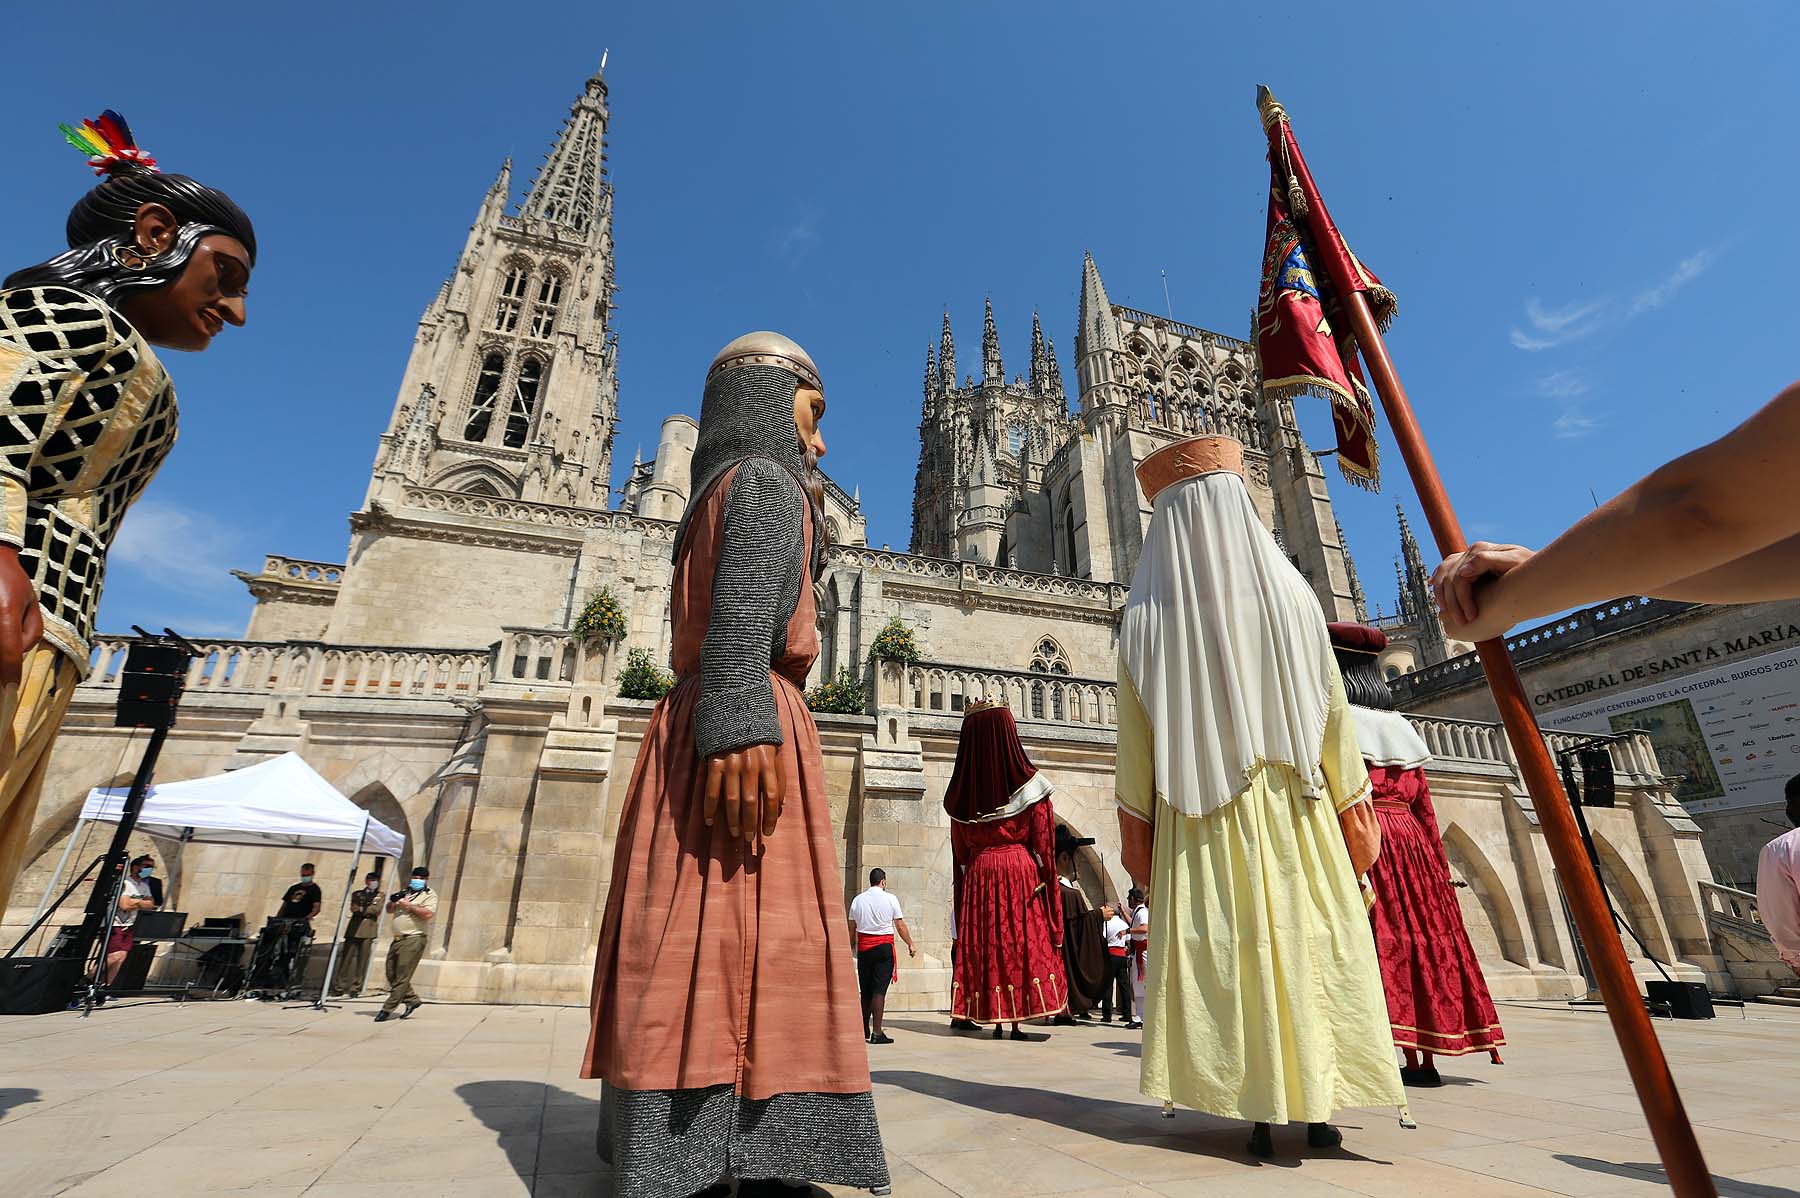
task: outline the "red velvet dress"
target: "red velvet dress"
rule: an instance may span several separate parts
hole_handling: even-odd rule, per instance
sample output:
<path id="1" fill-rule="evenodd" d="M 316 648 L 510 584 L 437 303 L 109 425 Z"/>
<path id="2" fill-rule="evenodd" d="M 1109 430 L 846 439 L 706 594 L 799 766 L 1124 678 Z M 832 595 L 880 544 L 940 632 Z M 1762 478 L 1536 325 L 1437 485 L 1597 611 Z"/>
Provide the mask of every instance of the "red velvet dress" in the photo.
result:
<path id="1" fill-rule="evenodd" d="M 1002 1023 L 1047 1017 L 1066 1010 L 1068 1003 L 1063 954 L 1062 900 L 1054 868 L 1054 816 L 1048 795 L 1006 818 L 952 822 L 958 937 L 952 996 L 952 1015 L 977 1022 Z"/>
<path id="2" fill-rule="evenodd" d="M 1455 893 L 1423 766 L 1424 745 L 1418 741 L 1416 754 L 1391 748 L 1411 727 L 1382 736 L 1380 725 L 1405 719 L 1396 713 L 1353 708 L 1373 788 L 1373 801 L 1382 837 L 1380 854 L 1369 876 L 1376 894 L 1371 916 L 1395 1045 L 1445 1056 L 1494 1050 L 1506 1043 L 1496 1010 L 1470 942 Z"/>

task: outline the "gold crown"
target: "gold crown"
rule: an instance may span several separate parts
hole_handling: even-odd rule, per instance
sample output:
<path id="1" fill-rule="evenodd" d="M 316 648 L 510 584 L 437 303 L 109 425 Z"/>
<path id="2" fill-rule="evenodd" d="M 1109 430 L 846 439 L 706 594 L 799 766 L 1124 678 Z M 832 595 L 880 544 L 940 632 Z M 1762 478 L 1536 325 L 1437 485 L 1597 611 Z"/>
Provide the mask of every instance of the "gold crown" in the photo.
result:
<path id="1" fill-rule="evenodd" d="M 980 712 L 1007 708 L 1006 704 L 1002 701 L 989 699 L 981 699 L 966 705 L 963 712 L 965 717 Z"/>

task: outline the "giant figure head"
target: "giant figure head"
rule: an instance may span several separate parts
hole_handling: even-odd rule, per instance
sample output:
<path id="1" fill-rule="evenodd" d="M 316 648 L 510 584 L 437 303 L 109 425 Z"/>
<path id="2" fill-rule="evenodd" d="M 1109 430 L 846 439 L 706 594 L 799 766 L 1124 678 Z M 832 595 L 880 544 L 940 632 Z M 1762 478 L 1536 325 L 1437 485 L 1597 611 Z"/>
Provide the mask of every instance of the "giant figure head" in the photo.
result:
<path id="1" fill-rule="evenodd" d="M 692 487 L 675 543 L 679 553 L 689 519 L 719 476 L 751 456 L 772 460 L 791 473 L 808 497 L 813 510 L 815 570 L 822 565 L 826 539 L 823 506 L 823 480 L 817 465 L 827 448 L 819 428 L 826 407 L 818 369 L 804 349 L 782 334 L 764 331 L 738 337 L 718 353 L 708 371 L 703 396 L 697 443 L 691 467 Z"/>
<path id="2" fill-rule="evenodd" d="M 67 252 L 6 277 L 3 288 L 60 286 L 94 296 L 118 311 L 152 344 L 187 351 L 203 351 L 225 324 L 243 325 L 249 276 L 256 260 L 256 238 L 250 218 L 225 194 L 186 176 L 157 171 L 155 161 L 137 147 L 123 119 L 110 110 L 79 128 L 62 127 L 69 142 L 90 155 L 90 165 L 104 178 L 75 204 L 66 223 Z"/>

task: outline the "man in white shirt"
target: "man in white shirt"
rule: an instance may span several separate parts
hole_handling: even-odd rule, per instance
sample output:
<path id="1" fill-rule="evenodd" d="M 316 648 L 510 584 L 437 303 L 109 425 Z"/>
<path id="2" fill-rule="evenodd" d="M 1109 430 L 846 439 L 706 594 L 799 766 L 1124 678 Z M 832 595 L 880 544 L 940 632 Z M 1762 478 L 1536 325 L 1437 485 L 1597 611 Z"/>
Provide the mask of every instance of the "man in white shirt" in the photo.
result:
<path id="1" fill-rule="evenodd" d="M 894 1041 L 883 1033 L 883 1019 L 887 989 L 897 975 L 897 962 L 893 945 L 896 932 L 905 943 L 911 957 L 917 955 L 898 899 L 885 890 L 885 870 L 871 869 L 869 887 L 850 903 L 849 920 L 853 928 L 866 1041 L 872 1044 L 890 1044 Z"/>
<path id="2" fill-rule="evenodd" d="M 1772 840 L 1761 850 L 1756 885 L 1758 913 L 1785 964 L 1800 975 L 1800 774 L 1786 783 L 1786 814 L 1794 829 Z"/>
<path id="3" fill-rule="evenodd" d="M 1149 911 L 1146 894 L 1135 886 L 1128 895 L 1130 934 L 1130 972 L 1136 1017 L 1128 1022 L 1127 1029 L 1141 1029 L 1147 984 L 1147 944 L 1149 925 Z"/>
<path id="4" fill-rule="evenodd" d="M 1115 996 L 1123 1022 L 1130 1024 L 1132 1020 L 1132 988 L 1129 974 L 1130 956 L 1129 944 L 1131 924 L 1121 917 L 1116 909 L 1109 905 L 1102 908 L 1105 919 L 1103 931 L 1107 955 L 1108 984 L 1102 994 L 1102 1022 L 1111 1022 Z"/>
<path id="5" fill-rule="evenodd" d="M 122 875 L 119 893 L 106 952 L 105 985 L 111 986 L 135 942 L 133 927 L 139 911 L 155 909 L 156 904 L 149 886 L 137 876 L 127 872 Z"/>

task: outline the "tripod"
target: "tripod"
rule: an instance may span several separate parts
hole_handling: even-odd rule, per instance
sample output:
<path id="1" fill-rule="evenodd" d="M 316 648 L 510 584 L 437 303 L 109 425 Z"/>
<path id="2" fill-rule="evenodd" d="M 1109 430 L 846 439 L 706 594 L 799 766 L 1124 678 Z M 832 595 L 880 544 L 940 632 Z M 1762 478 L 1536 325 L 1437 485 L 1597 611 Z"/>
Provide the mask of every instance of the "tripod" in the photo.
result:
<path id="1" fill-rule="evenodd" d="M 18 954 L 20 950 L 43 926 L 57 911 L 73 892 L 87 879 L 90 874 L 106 860 L 106 855 L 102 854 L 91 861 L 54 901 L 47 904 L 41 913 L 24 933 L 5 954 L 0 954 L 0 959 L 10 958 Z"/>
<path id="2" fill-rule="evenodd" d="M 97 942 L 100 946 L 85 988 L 80 997 L 83 1018 L 103 999 L 111 937 L 124 885 L 123 871 L 128 844 L 147 795 L 156 763 L 166 739 L 169 724 L 155 727 L 132 783 L 113 839 L 103 859 L 105 863 L 85 909 L 82 929 L 74 955 L 85 961 Z"/>

